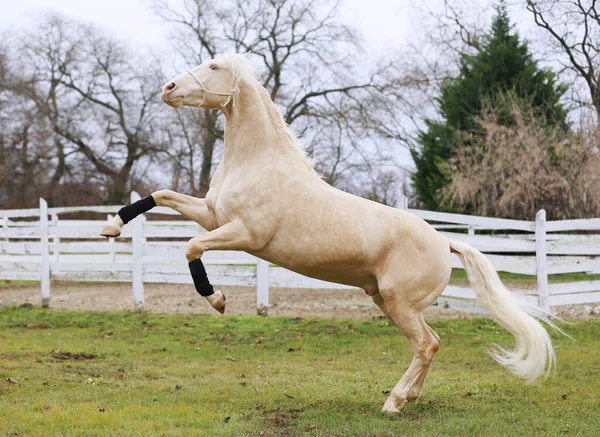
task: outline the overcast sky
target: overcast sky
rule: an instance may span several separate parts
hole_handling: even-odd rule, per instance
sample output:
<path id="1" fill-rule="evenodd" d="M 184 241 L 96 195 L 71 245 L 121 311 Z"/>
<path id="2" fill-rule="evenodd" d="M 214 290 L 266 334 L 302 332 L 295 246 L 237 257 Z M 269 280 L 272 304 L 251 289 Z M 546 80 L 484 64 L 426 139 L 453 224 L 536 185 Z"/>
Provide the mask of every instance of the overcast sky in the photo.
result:
<path id="1" fill-rule="evenodd" d="M 135 44 L 148 44 L 158 47 L 166 47 L 166 28 L 152 12 L 148 0 L 95 0 L 91 1 L 77 0 L 1 0 L 0 29 L 6 29 L 12 26 L 19 27 L 25 25 L 32 15 L 40 11 L 53 10 L 70 17 L 92 22 Z M 401 44 L 408 36 L 411 19 L 410 8 L 406 1 L 388 0 L 343 0 L 343 13 L 346 20 L 356 25 L 362 30 L 370 44 L 377 46 L 390 43 Z"/>

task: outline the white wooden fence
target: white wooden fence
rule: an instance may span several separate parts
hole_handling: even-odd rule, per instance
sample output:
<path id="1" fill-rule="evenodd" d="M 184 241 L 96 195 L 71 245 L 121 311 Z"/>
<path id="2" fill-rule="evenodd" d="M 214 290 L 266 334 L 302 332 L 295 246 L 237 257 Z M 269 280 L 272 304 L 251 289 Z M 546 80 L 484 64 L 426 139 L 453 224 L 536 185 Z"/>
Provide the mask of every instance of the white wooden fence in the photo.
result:
<path id="1" fill-rule="evenodd" d="M 62 215 L 76 213 L 116 214 L 120 206 L 110 206 L 49 208 L 44 200 L 40 199 L 40 208 L 19 210 L 0 210 L 0 280 L 40 280 L 42 305 L 50 306 L 50 280 L 72 281 L 131 282 L 136 309 L 142 310 L 144 303 L 144 282 L 192 284 L 184 254 L 188 239 L 206 231 L 193 222 L 148 220 L 143 215 L 131 222 L 117 240 L 99 238 L 98 233 L 106 219 L 90 220 L 58 219 Z M 600 219 L 556 221 L 545 221 L 545 211 L 539 211 L 535 222 L 460 215 L 409 209 L 412 213 L 430 222 L 447 237 L 469 243 L 486 254 L 498 271 L 537 276 L 538 291 L 517 294 L 519 300 L 531 305 L 538 304 L 547 310 L 552 306 L 596 302 L 600 302 L 600 281 L 548 284 L 548 274 L 581 272 L 600 275 Z M 257 288 L 257 312 L 266 315 L 269 302 L 269 287 L 324 288 L 348 288 L 343 286 L 305 277 L 268 263 L 243 252 L 211 251 L 202 256 L 212 283 L 218 285 L 252 286 Z M 476 297 L 469 287 L 448 286 L 441 297 L 464 299 L 452 302 L 455 307 L 474 308 L 467 303 Z M 160 207 L 152 210 L 159 214 L 179 215 L 170 209 Z M 453 257 L 453 267 L 463 268 L 457 257 Z M 139 199 L 138 193 L 132 193 L 131 201 Z"/>

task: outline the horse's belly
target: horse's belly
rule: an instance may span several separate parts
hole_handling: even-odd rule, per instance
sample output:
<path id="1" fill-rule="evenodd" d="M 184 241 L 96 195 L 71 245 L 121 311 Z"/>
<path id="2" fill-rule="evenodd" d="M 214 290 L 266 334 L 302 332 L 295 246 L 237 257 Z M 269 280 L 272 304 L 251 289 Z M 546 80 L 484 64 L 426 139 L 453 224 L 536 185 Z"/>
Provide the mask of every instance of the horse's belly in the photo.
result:
<path id="1" fill-rule="evenodd" d="M 284 251 L 270 245 L 270 247 L 252 254 L 285 268 L 306 276 L 326 281 L 363 288 L 370 287 L 376 284 L 376 279 L 373 273 L 373 266 L 364 258 L 364 254 L 355 253 L 347 248 L 343 252 L 341 247 L 338 253 L 330 247 L 319 250 L 292 250 L 288 247 Z"/>

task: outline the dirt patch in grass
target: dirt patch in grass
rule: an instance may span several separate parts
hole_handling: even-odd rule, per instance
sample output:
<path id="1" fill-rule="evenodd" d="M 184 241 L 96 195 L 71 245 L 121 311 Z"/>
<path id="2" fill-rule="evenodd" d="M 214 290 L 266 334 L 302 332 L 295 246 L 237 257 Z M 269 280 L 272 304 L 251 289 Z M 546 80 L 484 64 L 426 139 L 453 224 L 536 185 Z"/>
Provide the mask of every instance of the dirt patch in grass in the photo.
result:
<path id="1" fill-rule="evenodd" d="M 278 408 L 274 411 L 264 413 L 266 421 L 270 426 L 272 433 L 268 435 L 287 436 L 297 435 L 294 429 L 294 422 L 301 417 L 300 416 L 302 409 L 282 409 Z"/>
<path id="2" fill-rule="evenodd" d="M 59 349 L 52 352 L 52 357 L 58 360 L 63 361 L 71 361 L 69 360 L 77 361 L 81 361 L 97 359 L 102 358 L 95 354 L 87 353 L 83 352 L 79 353 L 73 353 Z"/>
<path id="3" fill-rule="evenodd" d="M 17 327 L 28 329 L 48 329 L 52 328 L 52 325 L 46 324 L 38 324 L 31 322 L 26 322 L 28 323 L 23 323 L 16 326 Z"/>

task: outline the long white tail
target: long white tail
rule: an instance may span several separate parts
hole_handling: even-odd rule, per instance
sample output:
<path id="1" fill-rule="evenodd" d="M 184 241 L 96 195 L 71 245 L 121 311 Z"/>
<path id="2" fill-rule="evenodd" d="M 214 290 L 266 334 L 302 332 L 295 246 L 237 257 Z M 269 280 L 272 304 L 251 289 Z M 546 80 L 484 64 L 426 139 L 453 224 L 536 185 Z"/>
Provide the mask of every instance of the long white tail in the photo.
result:
<path id="1" fill-rule="evenodd" d="M 541 376 L 547 377 L 554 365 L 556 360 L 550 337 L 537 318 L 554 326 L 549 322 L 547 314 L 538 308 L 523 307 L 504 286 L 490 261 L 480 252 L 468 244 L 449 240 L 451 250 L 458 255 L 465 268 L 471 285 L 478 299 L 500 325 L 509 331 L 516 338 L 516 347 L 512 350 L 500 346 L 491 353 L 492 357 L 501 364 L 505 366 L 514 374 L 528 381 L 532 382 Z"/>

